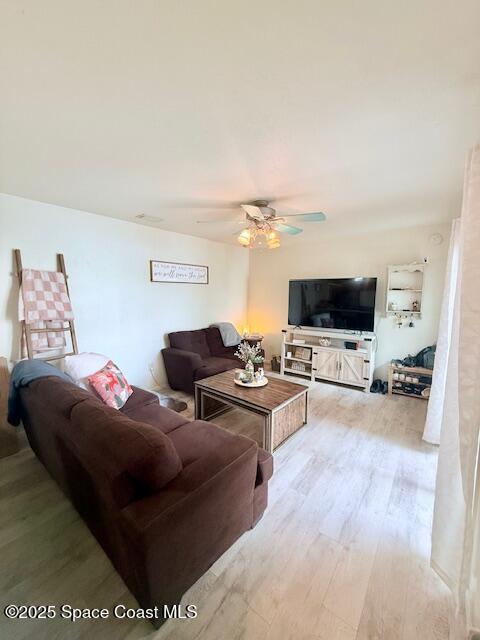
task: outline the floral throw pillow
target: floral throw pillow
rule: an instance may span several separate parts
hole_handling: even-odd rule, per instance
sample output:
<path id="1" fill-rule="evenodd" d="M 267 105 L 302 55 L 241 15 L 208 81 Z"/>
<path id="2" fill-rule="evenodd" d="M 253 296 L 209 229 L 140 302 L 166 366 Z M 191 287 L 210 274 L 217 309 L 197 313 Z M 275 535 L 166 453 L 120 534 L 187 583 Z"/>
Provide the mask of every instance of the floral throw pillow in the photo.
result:
<path id="1" fill-rule="evenodd" d="M 122 408 L 130 396 L 133 392 L 132 388 L 119 368 L 110 360 L 103 368 L 92 375 L 88 376 L 88 380 L 90 384 L 106 405 L 118 409 Z"/>

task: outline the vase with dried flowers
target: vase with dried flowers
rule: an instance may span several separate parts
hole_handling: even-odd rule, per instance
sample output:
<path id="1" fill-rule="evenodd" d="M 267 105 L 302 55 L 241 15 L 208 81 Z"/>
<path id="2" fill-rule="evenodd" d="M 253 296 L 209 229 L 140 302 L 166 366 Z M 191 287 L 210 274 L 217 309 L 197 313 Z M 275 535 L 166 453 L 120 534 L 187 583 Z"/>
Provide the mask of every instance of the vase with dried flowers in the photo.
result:
<path id="1" fill-rule="evenodd" d="M 245 371 L 250 373 L 253 380 L 253 373 L 264 364 L 264 358 L 262 354 L 261 343 L 259 342 L 252 345 L 246 341 L 242 341 L 238 346 L 234 355 L 238 357 L 245 365 Z"/>

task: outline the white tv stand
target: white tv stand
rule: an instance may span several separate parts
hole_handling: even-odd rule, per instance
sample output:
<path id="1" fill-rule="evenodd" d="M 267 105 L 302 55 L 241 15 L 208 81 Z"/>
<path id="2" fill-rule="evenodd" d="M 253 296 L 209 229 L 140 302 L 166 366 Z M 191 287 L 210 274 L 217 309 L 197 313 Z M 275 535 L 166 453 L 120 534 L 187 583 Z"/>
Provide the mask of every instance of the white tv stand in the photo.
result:
<path id="1" fill-rule="evenodd" d="M 356 386 L 368 391 L 372 383 L 375 362 L 376 338 L 375 333 L 344 332 L 325 329 L 304 329 L 290 327 L 282 331 L 283 339 L 281 357 L 281 374 L 298 375 L 311 381 L 320 380 L 326 380 Z M 346 341 L 356 343 L 357 349 L 349 349 L 344 346 Z M 326 347 L 319 342 L 327 339 L 331 343 Z M 300 351 L 305 348 L 304 354 Z"/>

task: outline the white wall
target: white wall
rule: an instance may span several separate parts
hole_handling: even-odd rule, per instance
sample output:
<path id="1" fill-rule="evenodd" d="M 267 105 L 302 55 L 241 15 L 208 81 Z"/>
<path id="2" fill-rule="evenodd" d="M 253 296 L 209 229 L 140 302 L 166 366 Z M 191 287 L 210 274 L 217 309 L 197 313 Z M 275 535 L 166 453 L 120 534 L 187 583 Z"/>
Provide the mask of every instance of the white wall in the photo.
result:
<path id="1" fill-rule="evenodd" d="M 392 358 L 403 358 L 409 353 L 413 354 L 436 340 L 450 230 L 448 224 L 353 236 L 337 236 L 326 238 L 321 242 L 298 242 L 289 246 L 271 251 L 265 250 L 251 253 L 248 308 L 250 331 L 258 331 L 266 335 L 265 346 L 268 356 L 280 353 L 281 331 L 287 324 L 288 298 L 288 279 L 308 277 L 377 277 L 376 330 L 378 341 L 378 350 L 376 356 L 376 374 L 386 380 L 387 365 Z M 415 328 L 396 328 L 393 319 L 385 317 L 385 303 L 386 269 L 388 264 L 401 264 L 422 260 L 425 255 L 430 261 L 425 272 L 422 320 L 415 320 Z M 428 240 L 433 233 L 442 233 L 444 242 L 437 247 Z"/>
<path id="2" fill-rule="evenodd" d="M 12 249 L 21 248 L 25 266 L 54 270 L 56 253 L 63 252 L 66 260 L 80 349 L 107 353 L 116 361 L 133 383 L 151 387 L 153 383 L 148 368 L 152 362 L 161 381 L 165 379 L 160 349 L 165 345 L 165 335 L 170 331 L 203 327 L 217 320 L 232 320 L 241 331 L 246 322 L 248 293 L 248 327 L 263 333 L 268 357 L 280 350 L 281 330 L 287 323 L 288 279 L 305 277 L 323 277 L 374 276 L 378 277 L 376 330 L 378 338 L 377 374 L 385 378 L 387 362 L 392 358 L 414 353 L 436 340 L 450 225 L 428 226 L 367 235 L 327 237 L 321 242 L 301 239 L 277 250 L 249 252 L 241 248 L 11 196 L 0 194 L 0 340 L 0 354 L 10 359 L 18 359 L 17 281 L 14 275 Z M 420 260 L 428 255 L 421 320 L 417 320 L 415 328 L 396 329 L 393 320 L 384 315 L 386 265 Z M 210 285 L 153 283 L 149 281 L 149 259 L 160 259 L 210 265 Z M 444 236 L 444 243 L 436 247 L 429 242 L 430 235 L 438 232 Z"/>
<path id="3" fill-rule="evenodd" d="M 152 388 L 153 384 L 148 367 L 153 362 L 160 378 L 165 379 L 160 349 L 165 345 L 165 334 L 175 330 L 202 328 L 215 321 L 230 320 L 242 328 L 247 316 L 248 253 L 241 248 L 87 213 L 0 194 L 0 355 L 17 360 L 19 335 L 17 316 L 18 284 L 14 272 L 12 249 L 21 248 L 24 267 L 55 270 L 56 254 L 60 252 L 65 256 L 71 296 L 76 317 L 76 328 L 80 350 L 106 353 L 117 363 L 132 383 Z M 210 283 L 206 285 L 151 283 L 149 279 L 149 259 L 157 259 L 208 265 L 210 269 Z"/>

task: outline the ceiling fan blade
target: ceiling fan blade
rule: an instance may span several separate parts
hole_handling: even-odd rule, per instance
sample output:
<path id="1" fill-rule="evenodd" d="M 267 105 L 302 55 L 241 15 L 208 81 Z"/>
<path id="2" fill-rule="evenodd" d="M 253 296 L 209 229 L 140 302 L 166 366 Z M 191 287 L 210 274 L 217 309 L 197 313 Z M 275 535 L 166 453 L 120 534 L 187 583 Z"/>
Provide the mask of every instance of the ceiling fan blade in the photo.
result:
<path id="1" fill-rule="evenodd" d="M 289 218 L 294 217 L 300 220 L 307 222 L 320 222 L 326 220 L 326 215 L 322 212 L 311 212 L 313 213 L 289 214 L 282 214 L 278 217 L 285 218 Z"/>
<path id="2" fill-rule="evenodd" d="M 286 233 L 292 235 L 296 235 L 302 232 L 303 231 L 301 228 L 285 224 L 278 222 L 274 222 L 272 225 L 273 228 L 282 233 Z"/>
<path id="3" fill-rule="evenodd" d="M 255 205 L 247 204 L 240 204 L 241 207 L 251 218 L 259 220 L 264 220 L 265 218 L 264 214 L 261 207 Z"/>

